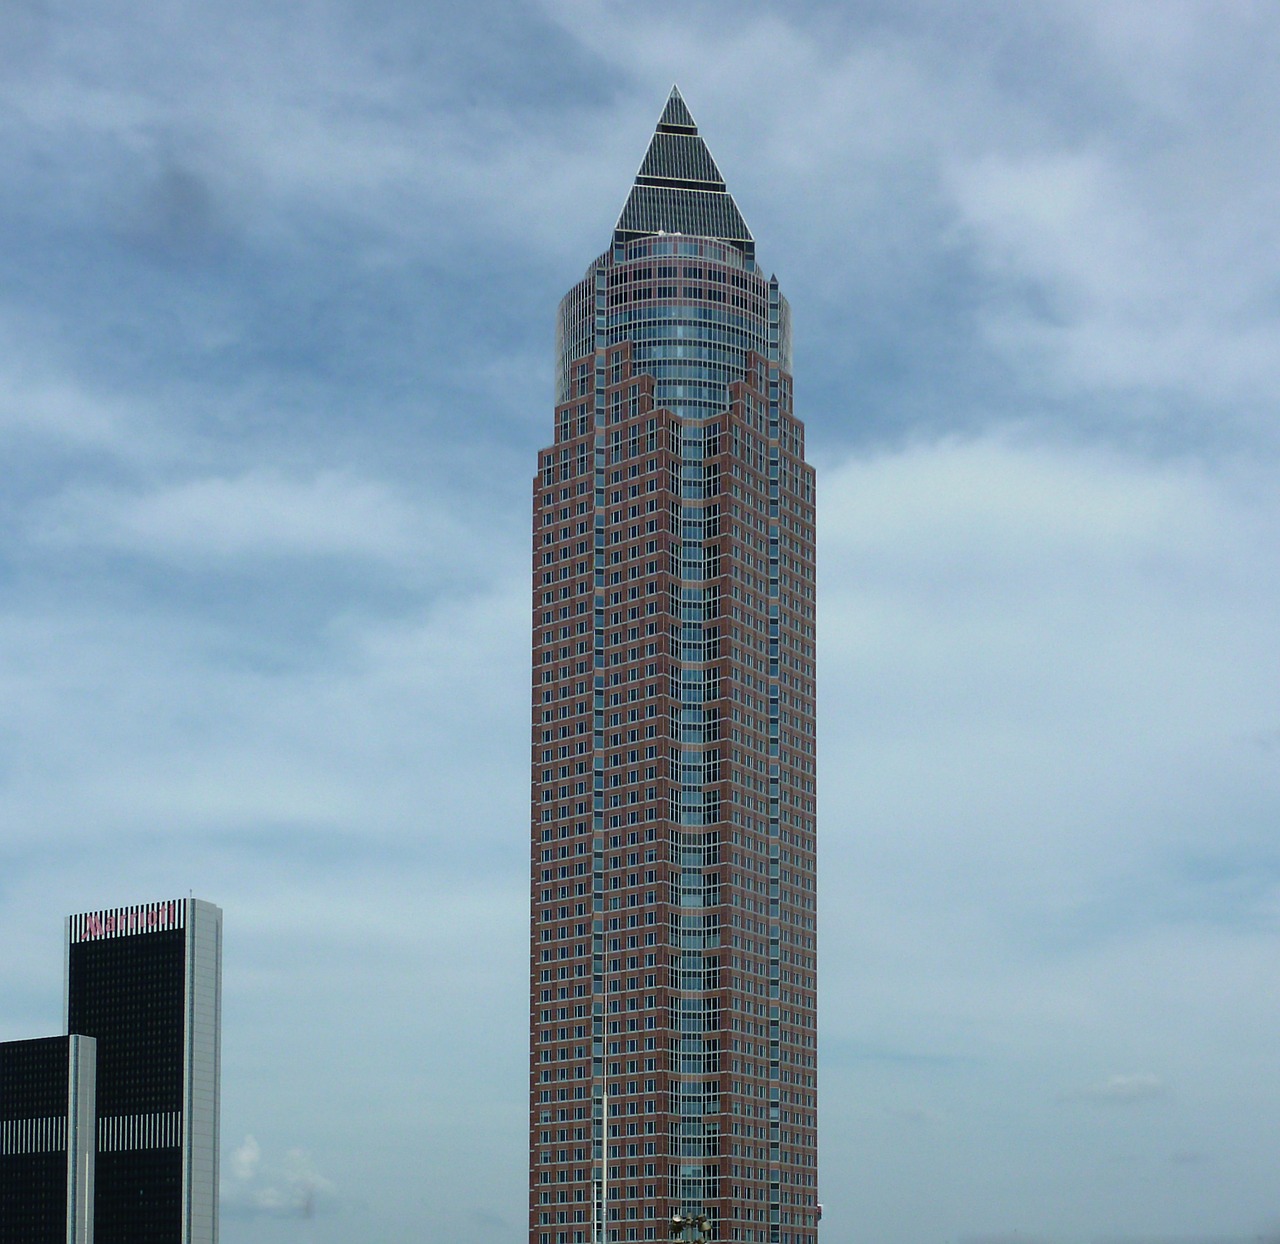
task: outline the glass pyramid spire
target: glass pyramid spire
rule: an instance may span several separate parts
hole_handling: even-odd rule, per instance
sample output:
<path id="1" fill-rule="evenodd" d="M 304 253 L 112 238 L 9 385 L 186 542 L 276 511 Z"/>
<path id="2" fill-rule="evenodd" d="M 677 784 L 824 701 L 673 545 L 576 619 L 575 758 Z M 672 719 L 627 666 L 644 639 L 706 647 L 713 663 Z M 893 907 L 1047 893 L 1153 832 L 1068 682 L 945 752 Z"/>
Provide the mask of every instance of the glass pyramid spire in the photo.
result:
<path id="1" fill-rule="evenodd" d="M 755 251 L 752 236 L 731 195 L 677 87 L 673 87 L 615 228 L 615 244 L 663 233 L 712 237 L 731 244 L 750 255 Z"/>

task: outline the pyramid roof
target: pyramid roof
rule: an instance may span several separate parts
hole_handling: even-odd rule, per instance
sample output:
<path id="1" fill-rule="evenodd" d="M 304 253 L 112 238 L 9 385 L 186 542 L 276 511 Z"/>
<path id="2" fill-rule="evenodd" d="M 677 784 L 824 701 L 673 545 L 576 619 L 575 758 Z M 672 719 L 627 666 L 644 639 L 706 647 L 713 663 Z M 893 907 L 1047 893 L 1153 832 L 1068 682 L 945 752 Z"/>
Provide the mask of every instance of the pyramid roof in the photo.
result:
<path id="1" fill-rule="evenodd" d="M 753 238 L 730 193 L 677 87 L 673 86 L 629 195 L 615 226 L 615 242 L 625 242 L 641 237 L 675 233 L 717 238 L 752 254 Z"/>

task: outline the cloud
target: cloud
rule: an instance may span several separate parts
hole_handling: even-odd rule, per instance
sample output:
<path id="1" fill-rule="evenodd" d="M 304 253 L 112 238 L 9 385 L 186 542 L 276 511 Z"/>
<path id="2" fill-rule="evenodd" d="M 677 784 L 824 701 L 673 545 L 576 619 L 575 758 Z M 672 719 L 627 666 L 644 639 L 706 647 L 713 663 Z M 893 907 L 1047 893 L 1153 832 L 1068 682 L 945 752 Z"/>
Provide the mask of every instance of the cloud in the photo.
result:
<path id="1" fill-rule="evenodd" d="M 1275 716 L 1259 681 L 1280 593 L 1269 550 L 1280 535 L 1280 512 L 1248 478 L 1032 438 L 998 437 L 928 443 L 850 461 L 823 473 L 820 498 L 821 627 L 826 693 L 842 710 L 825 721 L 824 754 L 848 748 L 854 764 L 827 766 L 828 793 L 883 792 L 899 813 L 916 803 L 921 827 L 972 823 L 982 828 L 976 837 L 932 831 L 940 840 L 919 866 L 953 868 L 957 850 L 990 850 L 989 865 L 1031 892 L 1040 880 L 1027 866 L 1056 864 L 1054 900 L 1069 902 L 1081 871 L 1145 843 L 1189 844 L 1203 832 L 1192 809 L 1200 798 L 1232 798 L 1212 771 L 1259 775 L 1265 759 L 1242 739 L 1273 728 Z M 1169 766 L 1193 766 L 1199 788 L 1172 780 L 1186 801 L 1177 813 L 1159 792 Z M 1245 848 L 1258 829 L 1244 816 L 1236 844 Z M 900 849 L 913 854 L 920 842 L 909 835 Z"/>
<path id="2" fill-rule="evenodd" d="M 921 1170 L 932 1171 L 929 1222 L 1002 1225 L 991 1207 L 1025 1204 L 1022 1232 L 1086 1240 L 1100 1216 L 1123 1215 L 1139 1171 L 1167 1171 L 1170 1147 L 1211 1145 L 1269 1064 L 1266 1033 L 1275 1009 L 1257 990 L 1274 935 L 1280 880 L 1268 843 L 1271 759 L 1252 741 L 1275 720 L 1265 677 L 1280 598 L 1273 557 L 1280 512 L 1258 473 L 1062 438 L 1023 424 L 984 436 L 925 439 L 828 464 L 819 473 L 819 521 L 824 1038 L 826 1091 L 846 1103 L 826 1120 L 827 1163 L 855 1162 L 864 1135 L 878 1135 L 880 1173 L 848 1192 L 848 1203 L 866 1203 L 881 1178 L 905 1188 Z M 1148 1111 L 1068 1111 L 1048 1125 L 1032 1105 L 1063 1080 L 1093 1089 L 1069 1100 L 1166 1104 L 1162 1135 L 1149 1135 Z M 1096 1085 L 1099 1058 L 1123 1064 L 1137 1052 L 1160 1066 L 1158 1085 L 1142 1071 Z M 1173 1192 L 1197 1223 L 1232 1219 L 1199 1186 Z M 846 1049 L 930 1050 L 936 1058 L 877 1060 L 873 1074 Z M 931 1112 L 929 1129 L 906 1127 L 903 1104 Z M 1256 890 L 1246 893 L 1202 860 L 1204 852 Z M 894 1202 L 881 1197 L 877 1221 L 893 1236 Z M 1017 1190 L 1024 1178 L 1036 1182 L 1035 1209 Z M 1209 1049 L 1231 1050 L 1228 1067 L 1205 1057 Z M 1042 1145 L 1057 1156 L 1040 1164 L 1026 1154 Z M 960 1157 L 980 1134 L 985 1157 Z"/>
<path id="3" fill-rule="evenodd" d="M 30 197 L 66 216 L 70 205 L 57 199 L 57 182 L 74 179 L 84 190 L 70 210 L 82 219 L 105 214 L 113 231 L 163 259 L 204 253 L 232 236 L 268 250 L 302 244 L 317 223 L 355 228 L 362 245 L 385 256 L 389 247 L 432 252 L 443 263 L 460 263 L 459 249 L 476 222 L 511 241 L 564 247 L 566 218 L 587 219 L 582 193 L 605 189 L 598 170 L 573 157 L 576 144 L 564 128 L 548 121 L 565 106 L 554 96 L 532 109 L 530 95 L 553 79 L 566 91 L 591 89 L 575 66 L 575 49 L 531 6 L 521 10 L 484 0 L 463 19 L 439 14 L 429 36 L 412 10 L 393 3 L 358 11 L 333 3 L 307 22 L 291 20 L 282 7 L 230 3 L 216 13 L 116 13 L 65 32 L 56 50 L 33 58 L 39 76 L 15 75 L 3 94 L 19 124 L 8 134 L 14 157 L 31 170 Z M 477 75 L 474 61 L 499 54 L 509 40 L 517 45 L 504 79 Z M 161 67 L 140 56 L 137 47 L 157 38 L 170 48 L 170 59 Z M 488 12 L 487 38 L 470 47 L 481 12 Z"/>
<path id="4" fill-rule="evenodd" d="M 253 1136 L 247 1136 L 244 1142 L 233 1152 L 229 1180 L 222 1190 L 223 1211 L 233 1218 L 311 1218 L 328 1207 L 334 1184 L 320 1174 L 310 1156 L 303 1149 L 291 1148 L 273 1161 L 262 1164 L 262 1150 Z"/>
<path id="5" fill-rule="evenodd" d="M 432 809 L 427 825 L 476 822 L 475 838 L 432 833 L 424 839 L 459 857 L 500 833 L 524 795 L 511 766 L 527 744 L 519 724 L 525 690 L 525 658 L 518 637 L 526 605 L 517 584 L 502 583 L 440 600 L 435 609 L 383 615 L 369 606 L 346 617 L 323 617 L 319 637 L 297 628 L 259 638 L 217 622 L 98 610 L 73 616 L 32 615 L 0 621 L 7 655 L 0 668 L 6 694 L 0 724 L 12 846 L 49 833 L 100 835 L 110 823 L 224 832 L 260 827 L 331 826 L 379 839 L 422 835 L 425 808 Z"/>
<path id="6" fill-rule="evenodd" d="M 1221 206 L 1208 194 L 1192 219 L 1170 217 L 1163 205 L 1150 202 L 1151 183 L 1138 178 L 1119 152 L 1095 148 L 1020 156 L 991 154 L 950 170 L 951 190 L 960 213 L 958 226 L 1000 291 L 983 314 L 988 341 L 1016 367 L 1055 378 L 1057 393 L 1091 389 L 1172 392 L 1204 403 L 1255 402 L 1276 380 L 1275 360 L 1280 324 L 1263 310 L 1265 277 L 1243 273 L 1223 252 L 1241 244 L 1214 231 L 1215 243 L 1204 243 L 1205 227 Z M 1251 434 L 1266 433 L 1265 425 L 1252 422 Z M 1215 365 L 1209 374 L 1202 364 L 1210 357 Z"/>
<path id="7" fill-rule="evenodd" d="M 306 479 L 288 478 L 269 470 L 254 470 L 238 476 L 187 479 L 146 493 L 75 491 L 51 502 L 37 529 L 37 537 L 60 544 L 95 545 L 175 560 L 194 556 L 221 559 L 248 557 L 355 557 L 397 560 L 451 542 L 444 532 L 431 533 L 420 524 L 420 514 L 380 481 L 363 480 L 338 471 L 326 471 Z"/>
<path id="8" fill-rule="evenodd" d="M 139 200 L 133 201 L 124 229 L 137 245 L 155 254 L 174 257 L 205 252 L 222 241 L 229 224 L 220 219 L 220 207 L 208 174 L 198 167 L 191 151 L 178 155 L 161 143 L 154 155 L 155 167 L 149 178 L 149 192 Z"/>
<path id="9" fill-rule="evenodd" d="M 65 344 L 57 343 L 54 327 L 29 313 L 24 317 L 23 308 L 11 299 L 0 305 L 0 433 L 5 435 L 11 452 L 25 441 L 49 449 L 115 453 L 120 451 L 127 429 L 136 422 L 136 415 L 123 400 L 97 390 L 83 379 L 69 363 Z"/>
<path id="10" fill-rule="evenodd" d="M 261 1149 L 254 1136 L 250 1135 L 233 1152 L 230 1165 L 230 1173 L 233 1180 L 243 1183 L 254 1179 L 261 1157 Z"/>
<path id="11" fill-rule="evenodd" d="M 1082 1100 L 1102 1103 L 1135 1104 L 1163 1098 L 1169 1096 L 1169 1089 L 1160 1077 L 1147 1073 L 1113 1075 L 1101 1082 L 1093 1084 L 1066 1096 L 1063 1100 Z"/>

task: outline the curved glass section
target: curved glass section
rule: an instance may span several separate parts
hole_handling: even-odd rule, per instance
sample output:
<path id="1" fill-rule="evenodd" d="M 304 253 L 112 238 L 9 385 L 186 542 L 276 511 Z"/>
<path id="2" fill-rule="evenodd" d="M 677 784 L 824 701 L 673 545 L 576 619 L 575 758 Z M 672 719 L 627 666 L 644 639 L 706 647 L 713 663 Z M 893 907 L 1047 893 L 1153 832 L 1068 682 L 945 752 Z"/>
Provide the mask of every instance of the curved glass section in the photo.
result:
<path id="1" fill-rule="evenodd" d="M 733 246 L 708 238 L 671 235 L 644 238 L 621 245 L 600 257 L 561 302 L 557 322 L 557 403 L 567 400 L 570 389 L 569 364 L 594 352 L 597 328 L 602 329 L 606 347 L 630 340 L 637 369 L 655 378 L 655 405 L 687 418 L 702 419 L 727 409 L 727 384 L 745 375 L 747 351 L 754 351 L 790 370 L 790 318 L 786 300 L 780 297 L 779 327 L 771 336 L 769 322 L 770 284 L 757 264 Z M 603 308 L 595 291 L 597 273 L 604 273 L 607 293 Z"/>

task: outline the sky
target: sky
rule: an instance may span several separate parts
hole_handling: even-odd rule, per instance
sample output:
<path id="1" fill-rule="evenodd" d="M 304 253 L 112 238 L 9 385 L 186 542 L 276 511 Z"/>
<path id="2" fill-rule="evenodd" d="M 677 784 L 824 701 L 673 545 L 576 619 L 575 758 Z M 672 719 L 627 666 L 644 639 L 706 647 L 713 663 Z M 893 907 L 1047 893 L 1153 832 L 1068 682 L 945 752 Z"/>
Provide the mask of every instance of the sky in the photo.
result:
<path id="1" fill-rule="evenodd" d="M 536 450 L 551 439 L 556 302 L 604 248 L 672 82 L 677 81 L 795 314 L 797 406 L 819 476 L 821 1190 L 825 1244 L 1228 1244 L 1280 1240 L 1280 488 L 1280 73 L 1280 8 L 1262 3 L 849 0 L 845 3 L 360 0 L 6 0 L 0 7 L 0 958 L 0 1040 L 58 1032 L 65 914 L 194 893 L 224 909 L 223 1244 L 522 1240 L 525 1210 L 530 492 Z"/>

